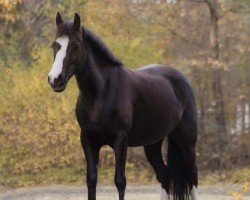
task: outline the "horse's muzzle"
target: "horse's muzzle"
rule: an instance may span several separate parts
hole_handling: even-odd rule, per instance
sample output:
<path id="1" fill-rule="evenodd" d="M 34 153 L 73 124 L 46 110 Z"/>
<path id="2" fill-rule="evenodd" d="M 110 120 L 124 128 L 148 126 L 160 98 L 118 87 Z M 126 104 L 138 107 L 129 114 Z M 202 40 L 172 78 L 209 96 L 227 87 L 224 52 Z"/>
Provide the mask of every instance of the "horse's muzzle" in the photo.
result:
<path id="1" fill-rule="evenodd" d="M 66 86 L 66 80 L 62 77 L 64 76 L 60 75 L 58 77 L 53 80 L 51 80 L 51 79 L 48 75 L 48 81 L 52 88 L 55 92 L 63 92 Z"/>

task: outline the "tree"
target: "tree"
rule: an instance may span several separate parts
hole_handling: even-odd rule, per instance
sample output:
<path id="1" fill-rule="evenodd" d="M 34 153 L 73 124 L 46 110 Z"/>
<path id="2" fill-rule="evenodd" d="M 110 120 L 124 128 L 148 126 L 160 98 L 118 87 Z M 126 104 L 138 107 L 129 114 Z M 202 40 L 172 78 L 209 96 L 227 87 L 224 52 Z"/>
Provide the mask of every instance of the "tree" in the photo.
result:
<path id="1" fill-rule="evenodd" d="M 227 132 L 225 119 L 224 102 L 224 97 L 223 97 L 221 80 L 222 70 L 220 66 L 219 67 L 220 59 L 220 54 L 219 33 L 219 27 L 218 23 L 219 17 L 218 6 L 218 2 L 215 0 L 204 0 L 209 9 L 210 15 L 210 43 L 212 50 L 212 57 L 213 77 L 213 92 L 215 103 L 215 114 L 216 132 L 218 133 L 219 137 L 219 149 L 221 153 L 225 153 L 227 146 Z"/>

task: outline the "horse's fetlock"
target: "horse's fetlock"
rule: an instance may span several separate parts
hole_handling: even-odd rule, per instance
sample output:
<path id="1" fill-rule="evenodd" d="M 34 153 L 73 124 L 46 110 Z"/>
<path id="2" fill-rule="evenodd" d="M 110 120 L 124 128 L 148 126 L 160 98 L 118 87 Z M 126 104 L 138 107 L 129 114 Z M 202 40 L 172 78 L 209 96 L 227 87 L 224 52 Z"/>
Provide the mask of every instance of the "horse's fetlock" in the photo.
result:
<path id="1" fill-rule="evenodd" d="M 95 174 L 89 174 L 91 175 L 87 175 L 87 185 L 91 187 L 92 186 L 96 186 L 97 182 L 97 175 Z"/>
<path id="2" fill-rule="evenodd" d="M 115 184 L 117 188 L 125 188 L 126 186 L 126 178 L 124 177 L 115 177 Z"/>

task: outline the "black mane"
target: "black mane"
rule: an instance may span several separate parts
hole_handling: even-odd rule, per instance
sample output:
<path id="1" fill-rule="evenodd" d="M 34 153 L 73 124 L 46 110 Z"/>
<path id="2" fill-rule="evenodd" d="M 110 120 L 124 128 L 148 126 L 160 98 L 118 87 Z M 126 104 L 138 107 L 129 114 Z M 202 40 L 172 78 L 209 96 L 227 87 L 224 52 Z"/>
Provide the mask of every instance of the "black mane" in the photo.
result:
<path id="1" fill-rule="evenodd" d="M 88 29 L 82 27 L 82 31 L 84 31 L 85 35 L 86 42 L 91 46 L 91 50 L 92 49 L 98 54 L 100 55 L 97 55 L 101 57 L 105 60 L 112 65 L 117 66 L 123 66 L 123 63 L 116 57 L 113 54 L 100 38 Z"/>

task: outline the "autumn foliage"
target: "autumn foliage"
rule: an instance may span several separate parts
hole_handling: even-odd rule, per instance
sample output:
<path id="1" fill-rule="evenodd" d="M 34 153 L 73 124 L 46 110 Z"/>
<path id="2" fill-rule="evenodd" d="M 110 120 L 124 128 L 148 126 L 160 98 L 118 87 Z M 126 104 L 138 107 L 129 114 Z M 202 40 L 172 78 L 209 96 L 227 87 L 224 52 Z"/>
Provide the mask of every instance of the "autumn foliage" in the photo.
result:
<path id="1" fill-rule="evenodd" d="M 0 185 L 21 186 L 50 183 L 80 183 L 84 182 L 85 167 L 84 158 L 79 138 L 79 128 L 76 122 L 74 111 L 78 91 L 74 78 L 70 81 L 64 93 L 60 94 L 54 93 L 47 82 L 47 75 L 51 67 L 53 56 L 49 45 L 53 40 L 55 14 L 58 9 L 65 19 L 72 19 L 74 12 L 79 12 L 85 25 L 101 36 L 114 53 L 130 68 L 134 68 L 151 63 L 168 63 L 182 71 L 189 79 L 195 90 L 198 108 L 199 126 L 199 137 L 197 151 L 197 155 L 200 171 L 209 172 L 222 169 L 232 172 L 239 168 L 246 167 L 247 173 L 237 176 L 230 176 L 234 182 L 246 178 L 250 161 L 250 106 L 249 34 L 249 2 L 244 0 L 234 1 L 218 1 L 218 14 L 220 58 L 214 59 L 211 44 L 211 17 L 206 4 L 189 1 L 178 1 L 172 4 L 161 1 L 153 1 L 93 0 L 89 1 L 75 0 L 50 1 L 0 0 Z M 140 183 L 151 183 L 155 181 L 155 177 L 146 161 L 141 148 L 129 149 L 127 169 L 129 182 Z M 101 183 L 106 184 L 113 182 L 113 151 L 106 147 L 101 151 L 100 162 L 100 175 Z M 219 78 L 222 94 L 220 99 L 213 94 L 217 88 L 215 82 L 215 69 L 219 68 L 220 74 Z M 225 125 L 217 122 L 218 111 L 216 106 L 218 101 L 223 102 Z M 233 194 L 236 198 L 249 187 L 245 182 L 242 191 Z M 224 127 L 224 137 L 217 131 L 220 126 Z"/>

